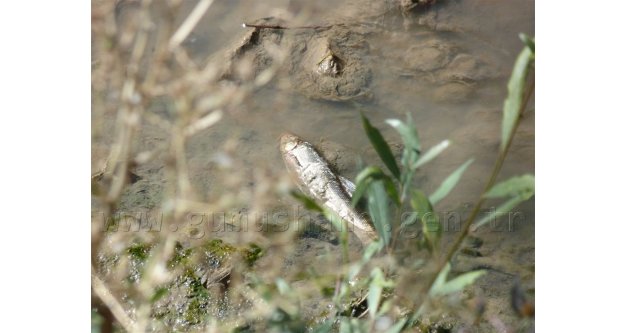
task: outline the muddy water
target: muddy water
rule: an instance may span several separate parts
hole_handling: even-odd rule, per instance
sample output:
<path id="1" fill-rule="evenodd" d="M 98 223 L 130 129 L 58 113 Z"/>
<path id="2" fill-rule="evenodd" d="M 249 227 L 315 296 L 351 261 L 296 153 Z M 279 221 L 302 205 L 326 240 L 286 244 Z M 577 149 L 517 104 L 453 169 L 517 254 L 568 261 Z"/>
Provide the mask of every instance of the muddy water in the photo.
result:
<path id="1" fill-rule="evenodd" d="M 370 46 L 369 64 L 373 73 L 370 87 L 374 96 L 372 100 L 355 104 L 313 100 L 274 83 L 260 90 L 239 109 L 232 113 L 217 128 L 197 137 L 189 145 L 189 155 L 200 158 L 207 154 L 207 149 L 236 132 L 245 143 L 242 155 L 253 165 L 261 164 L 278 169 L 283 168 L 277 147 L 277 139 L 282 132 L 291 131 L 314 143 L 324 140 L 339 143 L 353 149 L 368 162 L 378 163 L 361 128 L 358 111 L 366 114 L 390 141 L 400 143 L 399 137 L 383 120 L 390 118 L 404 118 L 406 113 L 410 112 L 417 125 L 424 147 L 429 147 L 445 139 L 451 139 L 453 144 L 443 156 L 423 169 L 423 189 L 432 191 L 448 173 L 469 158 L 476 158 L 461 186 L 442 204 L 452 207 L 464 199 L 475 198 L 489 172 L 495 157 L 500 132 L 501 108 L 505 94 L 506 81 L 515 57 L 522 45 L 517 36 L 521 32 L 534 35 L 534 2 L 525 0 L 505 1 L 475 1 L 449 1 L 435 8 L 434 13 L 420 22 L 428 25 L 434 16 L 439 20 L 432 28 L 412 21 L 408 28 L 397 19 L 388 18 L 389 25 L 382 27 L 383 33 L 376 32 L 367 40 Z M 440 39 L 451 41 L 478 58 L 488 58 L 497 70 L 497 77 L 490 80 L 473 82 L 470 95 L 465 98 L 456 98 L 453 91 L 435 97 L 428 89 L 428 83 L 403 75 L 395 69 L 402 66 L 397 62 L 410 46 L 411 39 L 416 45 L 418 36 L 424 32 L 433 33 Z M 291 12 L 307 12 L 309 19 L 301 25 L 317 24 L 335 8 L 342 6 L 340 1 L 321 1 L 311 5 L 305 2 L 278 0 L 274 1 L 216 1 L 195 30 L 187 45 L 198 59 L 225 46 L 242 33 L 241 22 L 250 22 L 257 18 Z M 533 172 L 534 165 L 533 142 L 533 112 L 529 112 L 522 125 L 502 177 L 522 172 Z M 358 170 L 343 170 L 352 177 Z M 189 1 L 188 6 L 190 11 L 193 2 Z"/>
<path id="2" fill-rule="evenodd" d="M 427 14 L 403 19 L 397 11 L 377 26 L 375 34 L 366 35 L 370 51 L 365 59 L 372 72 L 370 87 L 373 99 L 356 102 L 331 102 L 311 99 L 289 88 L 289 83 L 279 79 L 257 91 L 236 110 L 231 111 L 217 126 L 190 139 L 187 150 L 191 178 L 201 196 L 209 196 L 213 181 L 206 165 L 229 138 L 239 142 L 235 158 L 243 161 L 245 175 L 260 167 L 271 169 L 278 173 L 286 172 L 278 149 L 278 138 L 285 130 L 294 133 L 317 145 L 337 144 L 348 151 L 338 169 L 352 180 L 357 173 L 358 158 L 369 164 L 383 165 L 371 148 L 360 122 L 359 111 L 363 112 L 393 145 L 402 142 L 396 132 L 383 122 L 386 118 L 403 118 L 409 112 L 417 125 L 424 149 L 447 138 L 453 143 L 441 156 L 422 169 L 417 176 L 418 186 L 430 194 L 449 173 L 470 158 L 476 159 L 455 190 L 438 206 L 436 210 L 466 210 L 475 202 L 491 171 L 498 150 L 502 106 L 506 93 L 506 82 L 515 58 L 523 46 L 517 36 L 521 32 L 534 36 L 534 2 L 526 0 L 495 1 L 491 0 L 442 1 Z M 234 1 L 216 0 L 184 44 L 194 59 L 201 61 L 213 53 L 226 47 L 244 33 L 241 23 L 268 16 L 301 15 L 300 25 L 314 25 L 324 21 L 324 17 L 337 16 L 334 10 L 354 1 L 292 1 L 284 0 L 262 1 L 244 0 Z M 483 262 L 506 274 L 490 273 L 479 284 L 495 304 L 491 309 L 506 306 L 513 275 L 519 275 L 525 285 L 533 289 L 534 239 L 534 206 L 531 200 L 518 209 L 521 217 L 512 228 L 482 231 L 478 233 L 484 240 L 484 247 L 480 250 L 485 257 Z M 439 83 L 416 79 L 412 74 L 406 75 L 401 63 L 407 50 L 424 35 L 459 45 L 463 51 L 481 59 L 487 59 L 496 73 L 486 80 L 476 80 L 470 83 L 470 92 L 450 90 L 440 92 L 434 89 Z M 534 113 L 532 109 L 523 119 L 500 179 L 519 174 L 534 172 Z M 162 167 L 146 166 L 137 171 L 146 181 L 163 182 Z M 143 145 L 167 139 L 167 135 L 147 126 L 142 133 Z M 483 263 L 478 259 L 461 262 L 467 270 Z M 302 256 L 301 260 L 309 260 L 328 250 L 322 245 L 322 250 Z M 190 12 L 197 1 L 185 1 L 185 11 Z M 510 310 L 499 316 L 511 318 Z M 447 233 L 448 239 L 454 235 L 453 230 Z M 341 13 L 346 17 L 358 13 Z"/>

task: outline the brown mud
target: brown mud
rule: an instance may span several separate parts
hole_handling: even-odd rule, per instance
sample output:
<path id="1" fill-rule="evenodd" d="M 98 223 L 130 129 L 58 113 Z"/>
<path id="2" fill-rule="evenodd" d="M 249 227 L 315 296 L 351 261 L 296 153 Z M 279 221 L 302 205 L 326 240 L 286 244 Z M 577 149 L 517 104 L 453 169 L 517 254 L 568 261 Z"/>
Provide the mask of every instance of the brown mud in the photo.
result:
<path id="1" fill-rule="evenodd" d="M 283 57 L 275 79 L 230 113 L 214 128 L 191 138 L 187 146 L 188 167 L 191 180 L 200 199 L 213 198 L 228 190 L 218 175 L 219 165 L 226 157 L 236 160 L 247 187 L 255 187 L 254 170 L 267 170 L 278 180 L 285 173 L 276 140 L 284 130 L 296 133 L 316 145 L 342 175 L 354 179 L 360 163 L 382 165 L 371 148 L 362 129 L 358 112 L 362 111 L 393 145 L 398 146 L 400 138 L 383 120 L 411 113 L 425 148 L 449 138 L 453 145 L 437 159 L 418 172 L 415 183 L 427 193 L 433 191 L 448 174 L 469 158 L 476 159 L 456 189 L 436 209 L 467 213 L 472 202 L 476 201 L 495 161 L 500 135 L 501 109 L 506 93 L 506 81 L 515 57 L 522 45 L 517 36 L 521 32 L 534 34 L 534 2 L 522 0 L 506 1 L 469 0 L 439 1 L 434 5 L 403 11 L 396 1 L 318 1 L 310 5 L 308 1 L 217 1 L 183 44 L 198 63 L 220 61 L 224 80 L 235 83 L 255 78 L 274 63 L 275 57 Z M 456 257 L 453 274 L 484 267 L 489 272 L 464 296 L 484 299 L 486 311 L 478 326 L 480 332 L 494 331 L 492 321 L 499 320 L 509 327 L 525 328 L 510 305 L 510 292 L 517 278 L 533 295 L 534 281 L 534 205 L 532 200 L 517 209 L 517 219 L 512 222 L 502 220 L 495 226 L 482 228 L 476 234 L 483 244 Z M 278 261 L 285 263 L 279 271 L 266 273 L 287 278 L 301 266 L 310 265 L 320 275 L 327 273 L 340 250 L 336 234 L 325 228 L 321 216 L 314 216 L 312 223 L 318 227 L 302 233 L 285 258 L 266 254 L 256 264 L 260 271 Z M 163 189 L 168 183 L 163 171 L 164 159 L 159 156 L 132 171 L 139 177 L 127 188 L 119 209 L 127 211 L 150 211 L 160 208 Z M 534 114 L 532 110 L 523 119 L 500 179 L 534 171 Z M 112 138 L 114 119 L 104 118 L 93 124 L 92 163 L 95 172 L 103 166 Z M 135 144 L 138 151 L 149 150 L 169 138 L 169 133 L 146 121 Z M 241 28 L 242 22 L 291 26 L 323 26 L 310 29 L 275 29 Z M 310 303 L 302 305 L 310 315 L 322 315 L 326 311 L 312 297 Z M 444 244 L 454 238 L 460 228 L 453 224 L 444 232 Z M 290 209 L 297 204 L 287 198 L 275 202 L 275 209 Z M 234 71 L 242 60 L 252 63 L 252 74 Z M 351 252 L 356 256 L 362 249 L 356 238 L 350 235 Z M 153 112 L 168 117 L 167 106 L 154 105 Z M 295 286 L 306 278 L 290 276 Z M 187 12 L 193 8 L 195 1 L 187 1 Z M 210 237 L 233 237 L 224 233 Z M 190 248 L 200 242 L 189 241 Z M 95 201 L 92 210 L 99 210 Z"/>

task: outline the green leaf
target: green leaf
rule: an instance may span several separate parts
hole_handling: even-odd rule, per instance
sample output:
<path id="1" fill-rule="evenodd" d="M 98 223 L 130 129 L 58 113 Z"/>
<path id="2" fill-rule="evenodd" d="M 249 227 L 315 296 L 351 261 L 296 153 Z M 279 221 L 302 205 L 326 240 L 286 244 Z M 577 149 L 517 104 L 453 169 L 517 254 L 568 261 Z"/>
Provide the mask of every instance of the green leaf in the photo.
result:
<path id="1" fill-rule="evenodd" d="M 331 318 L 325 321 L 313 329 L 312 333 L 328 333 L 331 331 L 334 320 L 335 319 Z"/>
<path id="2" fill-rule="evenodd" d="M 399 206 L 400 202 L 399 195 L 395 185 L 390 177 L 383 172 L 380 168 L 370 166 L 361 171 L 356 178 L 356 189 L 352 195 L 352 199 L 351 204 L 355 207 L 374 180 L 379 180 L 383 181 L 386 189 L 387 193 L 392 200 Z"/>
<path id="3" fill-rule="evenodd" d="M 419 217 L 419 214 L 416 212 L 410 212 L 409 216 L 407 218 L 403 219 L 405 220 L 401 223 L 400 228 L 404 229 L 403 228 L 411 225 L 415 223 Z"/>
<path id="4" fill-rule="evenodd" d="M 535 43 L 534 38 L 530 37 L 527 35 L 523 33 L 522 32 L 519 36 L 519 37 L 524 43 L 527 47 L 529 47 L 533 54 L 535 54 Z"/>
<path id="5" fill-rule="evenodd" d="M 400 178 L 400 171 L 394 157 L 388 144 L 381 134 L 378 129 L 372 126 L 367 118 L 361 113 L 362 122 L 366 133 L 370 141 L 378 154 L 384 163 L 394 176 L 398 179 Z"/>
<path id="6" fill-rule="evenodd" d="M 291 196 L 292 196 L 303 204 L 305 208 L 312 211 L 323 212 L 323 208 L 316 203 L 313 199 L 297 191 L 291 191 Z"/>
<path id="7" fill-rule="evenodd" d="M 504 103 L 502 127 L 502 139 L 500 149 L 502 152 L 510 141 L 514 129 L 522 111 L 521 108 L 522 106 L 526 80 L 529 70 L 534 59 L 534 53 L 527 45 L 518 56 L 508 83 L 508 95 Z"/>
<path id="8" fill-rule="evenodd" d="M 404 148 L 402 154 L 401 163 L 405 170 L 401 174 L 400 181 L 402 192 L 400 198 L 401 203 L 407 195 L 415 169 L 411 168 L 418 160 L 421 154 L 421 147 L 416 128 L 414 124 L 410 113 L 407 113 L 405 123 L 397 119 L 389 119 L 385 121 L 394 128 L 400 135 L 404 144 Z"/>
<path id="9" fill-rule="evenodd" d="M 405 325 L 408 320 L 408 318 L 403 318 L 396 323 L 387 330 L 386 333 L 399 333 L 403 329 Z"/>
<path id="10" fill-rule="evenodd" d="M 170 289 L 164 288 L 158 288 L 154 293 L 149 301 L 153 303 L 157 301 L 167 294 L 168 294 L 169 290 Z"/>
<path id="11" fill-rule="evenodd" d="M 332 224 L 335 229 L 341 231 L 341 233 L 346 232 L 348 227 L 347 226 L 347 222 L 342 219 L 342 218 L 332 211 L 328 209 L 324 208 L 322 212 L 325 218 Z"/>
<path id="12" fill-rule="evenodd" d="M 470 159 L 453 172 L 444 180 L 440 186 L 429 198 L 431 204 L 434 205 L 447 196 L 456 185 L 469 165 L 473 162 L 473 159 Z"/>
<path id="13" fill-rule="evenodd" d="M 433 296 L 442 295 L 447 295 L 453 293 L 458 292 L 462 290 L 466 287 L 472 284 L 480 277 L 486 273 L 486 270 L 478 270 L 476 271 L 468 272 L 461 275 L 447 282 L 440 288 L 436 290 Z"/>
<path id="14" fill-rule="evenodd" d="M 369 313 L 372 319 L 375 319 L 381 298 L 383 288 L 384 276 L 381 270 L 377 266 L 371 273 L 371 281 L 369 285 L 369 291 L 367 297 L 367 302 L 369 310 Z"/>
<path id="15" fill-rule="evenodd" d="M 94 309 L 92 309 L 91 312 L 91 333 L 100 333 L 102 330 L 102 328 L 104 320 L 102 316 Z"/>
<path id="16" fill-rule="evenodd" d="M 442 227 L 441 227 L 438 215 L 434 213 L 432 204 L 431 203 L 423 192 L 419 190 L 413 190 L 411 193 L 411 206 L 416 213 L 417 213 L 422 224 L 422 230 L 429 244 L 428 249 L 434 249 L 440 239 L 442 232 Z"/>
<path id="17" fill-rule="evenodd" d="M 493 186 L 488 192 L 484 194 L 484 198 L 498 198 L 509 197 L 509 199 L 499 206 L 493 211 L 474 223 L 474 228 L 476 229 L 483 225 L 496 219 L 498 215 L 507 213 L 521 203 L 531 198 L 535 192 L 535 180 L 533 175 L 529 174 L 525 174 L 525 175 L 512 177 Z"/>
<path id="18" fill-rule="evenodd" d="M 285 280 L 281 278 L 277 278 L 276 281 L 276 286 L 278 290 L 281 295 L 285 295 L 292 292 L 292 290 L 291 288 Z"/>
<path id="19" fill-rule="evenodd" d="M 502 214 L 508 213 L 514 208 L 521 203 L 527 199 L 517 196 L 511 198 L 499 206 L 493 211 L 488 213 L 486 216 L 474 223 L 474 230 L 476 230 L 483 225 L 492 221 L 497 218 L 497 215 Z"/>
<path id="20" fill-rule="evenodd" d="M 383 179 L 385 189 L 390 199 L 392 199 L 395 204 L 399 207 L 401 204 L 399 195 L 396 187 L 393 181 L 389 177 L 385 177 L 387 178 Z"/>
<path id="21" fill-rule="evenodd" d="M 373 180 L 381 179 L 386 176 L 383 171 L 379 168 L 374 166 L 369 166 L 364 169 L 357 175 L 356 180 L 356 189 L 352 195 L 352 206 L 356 206 L 366 191 Z"/>
<path id="22" fill-rule="evenodd" d="M 426 195 L 422 191 L 414 188 L 411 192 L 411 206 L 417 213 L 419 217 L 420 217 L 427 213 L 433 212 L 433 207 L 430 202 Z"/>
<path id="23" fill-rule="evenodd" d="M 341 317 L 341 319 L 339 327 L 339 332 L 342 333 L 362 333 L 366 332 L 366 331 L 362 324 L 359 320 L 355 318 L 345 317 Z"/>
<path id="24" fill-rule="evenodd" d="M 411 166 L 412 169 L 416 169 L 424 165 L 435 158 L 436 157 L 446 149 L 450 145 L 450 141 L 449 140 L 445 140 L 430 149 L 419 158 L 415 164 Z"/>
<path id="25" fill-rule="evenodd" d="M 446 295 L 457 292 L 462 290 L 466 287 L 474 283 L 476 279 L 487 272 L 484 270 L 480 270 L 464 273 L 449 281 L 446 281 L 449 272 L 451 267 L 449 263 L 447 263 L 444 269 L 440 272 L 435 281 L 432 287 L 429 292 L 430 296 L 441 296 Z"/>
<path id="26" fill-rule="evenodd" d="M 364 253 L 361 258 L 362 262 L 365 263 L 369 261 L 373 256 L 381 250 L 383 249 L 383 245 L 378 241 L 374 241 L 365 248 Z"/>
<path id="27" fill-rule="evenodd" d="M 359 173 L 356 179 L 356 190 L 352 193 L 351 202 L 351 206 L 355 207 L 368 189 L 372 181 L 379 178 L 378 172 L 383 173 L 379 168 L 375 167 L 367 167 Z"/>
<path id="28" fill-rule="evenodd" d="M 372 319 L 375 319 L 378 312 L 379 307 L 381 299 L 382 292 L 384 288 L 389 288 L 394 286 L 393 282 L 385 279 L 384 273 L 382 271 L 378 266 L 372 270 L 371 275 L 371 279 L 369 285 L 369 292 L 367 296 L 367 304 L 369 309 L 369 313 Z"/>
<path id="29" fill-rule="evenodd" d="M 390 236 L 391 228 L 389 222 L 389 210 L 388 197 L 383 182 L 379 181 L 373 181 L 368 190 L 368 206 L 370 215 L 374 226 L 380 238 L 386 246 L 390 241 Z"/>
<path id="30" fill-rule="evenodd" d="M 448 263 L 446 263 L 445 267 L 440 271 L 435 280 L 429 292 L 430 296 L 436 294 L 436 291 L 443 287 L 444 284 L 447 279 L 447 277 L 452 266 Z"/>
<path id="31" fill-rule="evenodd" d="M 413 123 L 412 118 L 410 112 L 405 115 L 407 119 L 405 123 L 397 119 L 389 119 L 385 122 L 394 128 L 395 128 L 400 135 L 405 146 L 419 153 L 421 148 L 420 147 L 420 142 L 416 128 Z"/>
<path id="32" fill-rule="evenodd" d="M 526 175 L 512 177 L 493 186 L 484 196 L 488 198 L 498 198 L 512 196 L 517 196 L 523 198 L 524 201 L 532 197 L 534 193 L 535 180 L 533 175 L 529 174 L 524 174 Z"/>
<path id="33" fill-rule="evenodd" d="M 296 191 L 292 191 L 291 195 L 299 201 L 303 203 L 306 209 L 313 211 L 321 212 L 326 219 L 330 222 L 335 229 L 340 231 L 341 245 L 346 246 L 347 234 L 348 227 L 346 222 L 339 216 L 334 212 L 329 209 L 320 206 L 311 198 L 307 196 Z"/>

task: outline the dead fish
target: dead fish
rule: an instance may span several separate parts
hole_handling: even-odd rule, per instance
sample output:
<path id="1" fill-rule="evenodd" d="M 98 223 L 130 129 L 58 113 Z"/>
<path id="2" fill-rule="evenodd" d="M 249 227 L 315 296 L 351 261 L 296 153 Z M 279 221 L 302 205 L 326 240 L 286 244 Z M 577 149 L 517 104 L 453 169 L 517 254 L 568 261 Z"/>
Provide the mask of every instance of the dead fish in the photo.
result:
<path id="1" fill-rule="evenodd" d="M 350 227 L 365 246 L 377 238 L 377 234 L 369 222 L 351 206 L 351 195 L 355 189 L 355 185 L 350 181 L 333 173 L 328 164 L 314 148 L 311 144 L 290 133 L 284 133 L 280 139 L 280 148 L 287 169 L 296 180 L 299 187 L 302 191 L 349 223 L 354 228 Z"/>

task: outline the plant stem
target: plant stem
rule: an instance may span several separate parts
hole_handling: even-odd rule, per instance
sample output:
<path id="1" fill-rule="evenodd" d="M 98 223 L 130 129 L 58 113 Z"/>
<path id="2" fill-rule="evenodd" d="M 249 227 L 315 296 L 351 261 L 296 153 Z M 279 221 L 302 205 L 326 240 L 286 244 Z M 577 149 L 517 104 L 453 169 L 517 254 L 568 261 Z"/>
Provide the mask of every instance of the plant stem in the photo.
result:
<path id="1" fill-rule="evenodd" d="M 521 112 L 516 120 L 509 140 L 503 150 L 500 150 L 494 167 L 489 179 L 480 196 L 479 200 L 471 212 L 458 237 L 447 254 L 439 264 L 434 275 L 430 279 L 421 293 L 426 295 L 421 303 L 417 308 L 418 310 L 410 321 L 415 320 L 425 304 L 428 298 L 428 294 L 440 272 L 444 269 L 445 265 L 449 262 L 460 247 L 465 238 L 469 234 L 470 228 L 480 211 L 481 207 L 485 200 L 484 194 L 487 193 L 494 184 L 498 176 L 508 152 L 519 124 L 524 110 L 525 110 L 534 89 L 534 82 L 532 81 L 527 90 L 521 107 Z"/>

